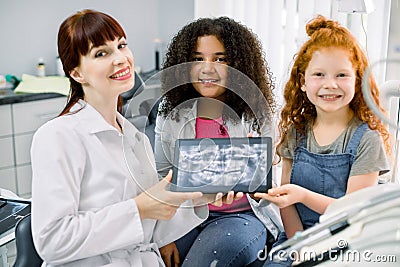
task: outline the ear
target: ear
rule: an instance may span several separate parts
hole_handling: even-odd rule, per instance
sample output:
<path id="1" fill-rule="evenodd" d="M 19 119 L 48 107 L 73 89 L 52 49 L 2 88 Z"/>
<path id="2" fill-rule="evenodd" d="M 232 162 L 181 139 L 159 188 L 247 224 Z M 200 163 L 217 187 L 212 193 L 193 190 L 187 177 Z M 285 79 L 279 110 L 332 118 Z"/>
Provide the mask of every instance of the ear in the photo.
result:
<path id="1" fill-rule="evenodd" d="M 70 76 L 77 82 L 83 84 L 86 82 L 80 72 L 78 68 L 74 68 L 71 72 L 70 70 Z"/>
<path id="2" fill-rule="evenodd" d="M 301 89 L 304 93 L 306 90 L 305 79 L 303 74 L 300 74 L 300 79 Z"/>

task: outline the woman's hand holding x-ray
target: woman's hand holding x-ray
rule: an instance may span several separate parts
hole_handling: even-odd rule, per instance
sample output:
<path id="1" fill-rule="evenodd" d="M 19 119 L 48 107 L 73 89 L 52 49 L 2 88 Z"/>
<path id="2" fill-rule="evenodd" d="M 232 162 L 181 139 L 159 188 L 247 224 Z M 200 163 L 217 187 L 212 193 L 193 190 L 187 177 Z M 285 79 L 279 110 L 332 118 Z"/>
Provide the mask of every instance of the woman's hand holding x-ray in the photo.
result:
<path id="1" fill-rule="evenodd" d="M 137 204 L 137 205 L 141 219 L 146 219 L 167 220 L 171 219 L 174 215 L 179 207 L 182 203 L 188 200 L 201 198 L 204 195 L 200 192 L 172 192 L 167 189 L 168 184 L 172 181 L 172 171 L 170 171 L 166 177 L 155 185 L 140 194 L 134 198 Z"/>

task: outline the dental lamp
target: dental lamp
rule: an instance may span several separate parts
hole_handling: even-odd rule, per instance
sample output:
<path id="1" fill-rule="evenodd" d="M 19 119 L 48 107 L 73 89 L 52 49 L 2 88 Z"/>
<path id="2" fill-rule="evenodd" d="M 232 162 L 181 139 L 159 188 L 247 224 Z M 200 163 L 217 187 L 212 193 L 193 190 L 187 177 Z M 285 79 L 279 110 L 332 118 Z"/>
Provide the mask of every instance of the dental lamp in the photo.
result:
<path id="1" fill-rule="evenodd" d="M 385 82 L 380 86 L 381 95 L 381 99 L 384 107 L 388 106 L 391 97 L 400 97 L 400 80 L 389 80 Z"/>
<path id="2" fill-rule="evenodd" d="M 379 109 L 371 95 L 369 84 L 368 82 L 370 74 L 370 68 L 367 68 L 364 74 L 362 81 L 362 89 L 363 95 L 367 105 L 375 115 L 390 127 L 395 130 L 395 141 L 393 150 L 394 154 L 393 170 L 391 173 L 390 178 L 391 182 L 400 183 L 398 175 L 398 168 L 400 140 L 399 131 L 400 118 L 399 115 L 391 117 L 397 117 L 396 124 Z M 382 101 L 382 105 L 390 111 L 390 102 L 391 98 L 396 97 L 400 97 L 400 80 L 388 80 L 379 87 L 380 91 L 380 100 Z M 400 60 L 386 60 L 381 60 L 370 66 L 380 63 L 400 63 Z M 396 112 L 399 113 L 400 109 L 396 109 Z"/>
<path id="3" fill-rule="evenodd" d="M 351 14 L 354 13 L 368 13 L 366 14 L 373 12 L 375 9 L 374 5 L 372 0 L 337 0 L 338 8 L 338 12 L 347 13 Z"/>
<path id="4" fill-rule="evenodd" d="M 362 90 L 364 98 L 366 103 L 373 113 L 379 117 L 382 121 L 397 130 L 400 126 L 394 123 L 379 109 L 371 95 L 369 84 L 369 78 L 373 65 L 380 63 L 400 63 L 400 60 L 390 60 L 384 59 L 386 60 L 381 60 L 372 65 L 371 64 L 371 68 L 367 68 L 364 75 L 362 79 Z M 384 105 L 386 107 L 392 97 L 400 97 L 400 80 L 388 80 L 382 84 L 379 88 L 380 88 L 381 98 Z"/>

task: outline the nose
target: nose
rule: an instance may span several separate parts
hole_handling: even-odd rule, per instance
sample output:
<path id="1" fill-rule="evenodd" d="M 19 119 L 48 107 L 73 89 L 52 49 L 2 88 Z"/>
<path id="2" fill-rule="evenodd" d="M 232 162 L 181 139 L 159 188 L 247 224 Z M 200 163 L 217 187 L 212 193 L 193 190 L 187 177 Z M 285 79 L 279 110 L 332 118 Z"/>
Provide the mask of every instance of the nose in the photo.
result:
<path id="1" fill-rule="evenodd" d="M 337 84 L 335 77 L 327 77 L 325 80 L 324 85 L 323 83 L 323 88 L 332 89 L 330 88 L 336 89 L 338 87 Z"/>
<path id="2" fill-rule="evenodd" d="M 116 65 L 122 64 L 126 62 L 127 60 L 127 56 L 122 52 L 118 50 L 114 53 L 114 56 L 113 63 Z"/>
<path id="3" fill-rule="evenodd" d="M 217 64 L 209 60 L 207 60 L 203 62 L 202 61 L 201 68 L 202 73 L 211 73 L 215 71 L 215 65 L 213 64 Z"/>

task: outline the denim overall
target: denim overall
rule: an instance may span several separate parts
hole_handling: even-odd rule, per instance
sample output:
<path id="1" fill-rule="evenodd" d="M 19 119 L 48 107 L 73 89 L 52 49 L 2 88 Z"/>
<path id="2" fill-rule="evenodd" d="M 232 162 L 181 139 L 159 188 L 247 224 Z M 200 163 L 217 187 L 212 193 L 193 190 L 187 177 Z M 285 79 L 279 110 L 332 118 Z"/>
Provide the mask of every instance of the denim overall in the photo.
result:
<path id="1" fill-rule="evenodd" d="M 317 154 L 309 152 L 306 148 L 306 137 L 300 140 L 301 145 L 296 148 L 292 167 L 292 171 L 290 180 L 292 184 L 295 184 L 320 194 L 334 198 L 340 198 L 346 194 L 347 187 L 347 183 L 349 176 L 351 167 L 355 159 L 359 143 L 364 133 L 368 128 L 367 124 L 363 122 L 356 130 L 351 138 L 344 154 Z M 319 221 L 319 214 L 300 203 L 296 203 L 295 205 L 305 230 Z"/>
<path id="2" fill-rule="evenodd" d="M 318 154 L 310 152 L 306 149 L 307 137 L 301 137 L 298 145 L 295 150 L 294 155 L 290 182 L 320 194 L 334 198 L 340 198 L 346 194 L 347 187 L 347 183 L 352 165 L 355 159 L 357 152 L 357 148 L 364 133 L 368 128 L 367 124 L 363 122 L 356 130 L 351 138 L 349 143 L 344 153 L 340 154 Z M 320 214 L 310 209 L 301 203 L 296 203 L 295 205 L 302 223 L 304 230 L 313 226 L 319 221 Z M 292 261 L 287 261 L 275 264 L 270 261 L 270 257 L 268 257 L 267 266 L 290 266 Z M 282 243 L 288 239 L 283 231 L 280 235 L 274 247 Z"/>

